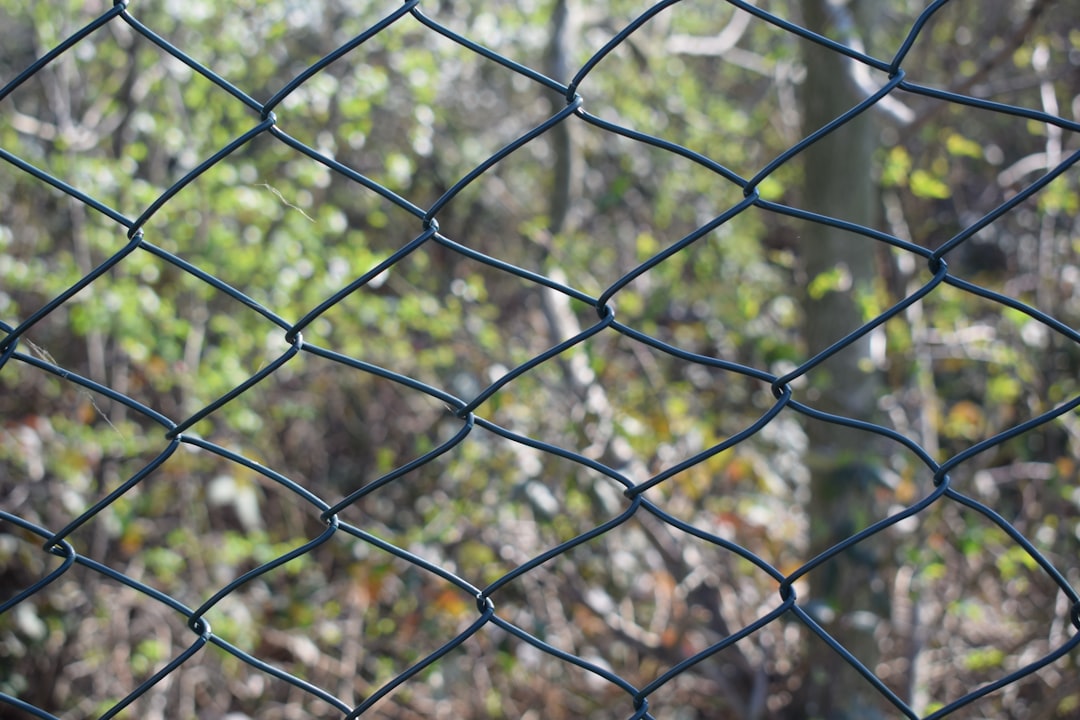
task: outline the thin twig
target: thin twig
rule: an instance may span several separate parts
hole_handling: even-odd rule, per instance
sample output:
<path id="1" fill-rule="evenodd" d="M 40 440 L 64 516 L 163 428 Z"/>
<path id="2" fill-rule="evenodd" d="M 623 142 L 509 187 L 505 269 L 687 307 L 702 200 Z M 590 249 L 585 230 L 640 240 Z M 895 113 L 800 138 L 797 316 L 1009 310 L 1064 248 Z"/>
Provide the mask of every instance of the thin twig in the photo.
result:
<path id="1" fill-rule="evenodd" d="M 127 440 L 126 436 L 119 429 L 109 418 L 107 414 L 102 410 L 90 392 L 84 388 L 80 388 L 79 392 L 87 398 L 93 408 L 97 413 L 122 439 Z M 36 356 L 42 360 L 60 368 L 60 366 L 52 355 L 46 350 L 24 336 L 22 339 Z"/>
<path id="2" fill-rule="evenodd" d="M 288 207 L 298 211 L 309 221 L 314 224 L 316 220 L 306 213 L 304 209 L 290 202 L 284 197 L 282 193 L 272 186 L 267 183 L 261 183 L 256 185 L 256 187 L 262 187 L 267 189 L 273 193 L 282 203 Z"/>

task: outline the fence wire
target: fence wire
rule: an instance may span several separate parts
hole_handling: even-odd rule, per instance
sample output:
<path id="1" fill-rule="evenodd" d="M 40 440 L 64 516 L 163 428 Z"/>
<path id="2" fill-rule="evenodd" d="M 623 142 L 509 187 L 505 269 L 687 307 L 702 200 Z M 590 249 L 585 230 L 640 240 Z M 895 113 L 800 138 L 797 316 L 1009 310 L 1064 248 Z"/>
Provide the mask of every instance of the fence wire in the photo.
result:
<path id="1" fill-rule="evenodd" d="M 43 527 L 26 518 L 18 506 L 0 509 L 3 532 L 54 556 L 53 569 L 24 587 L 6 588 L 0 614 L 15 614 L 78 566 L 113 581 L 180 616 L 190 632 L 187 648 L 165 661 L 125 696 L 93 711 L 104 719 L 121 713 L 184 665 L 197 664 L 210 645 L 252 668 L 328 705 L 348 719 L 367 715 L 384 697 L 406 688 L 474 636 L 499 628 L 555 663 L 576 665 L 605 688 L 623 693 L 628 718 L 651 718 L 650 698 L 671 681 L 772 624 L 795 623 L 815 635 L 864 678 L 899 715 L 916 719 L 921 714 L 832 636 L 794 590 L 798 582 L 843 553 L 935 505 L 952 502 L 978 514 L 1003 531 L 1033 566 L 1067 597 L 1066 616 L 1056 620 L 1072 629 L 1054 646 L 993 681 L 938 703 L 927 718 L 943 718 L 1011 685 L 1074 652 L 1080 641 L 1080 596 L 1062 572 L 998 511 L 952 485 L 950 474 L 977 455 L 1074 411 L 1080 404 L 1077 396 L 977 443 L 941 463 L 914 439 L 878 423 L 820 412 L 794 388 L 824 363 L 945 285 L 1022 314 L 1063 340 L 1080 346 L 1080 332 L 1026 303 L 951 274 L 945 257 L 1074 167 L 1080 153 L 1064 156 L 1048 172 L 932 250 L 905 238 L 765 199 L 761 185 L 810 146 L 890 98 L 918 95 L 964 106 L 974 112 L 1009 115 L 1077 133 L 1080 124 L 1046 112 L 931 88 L 907 77 L 904 61 L 930 20 L 947 2 L 933 2 L 915 21 L 894 58 L 884 60 L 836 42 L 746 2 L 730 0 L 731 5 L 765 23 L 839 53 L 881 75 L 885 82 L 862 102 L 796 144 L 748 178 L 667 139 L 608 121 L 588 112 L 587 78 L 600 62 L 674 1 L 659 2 L 618 32 L 564 83 L 462 36 L 423 11 L 418 0 L 409 1 L 304 70 L 262 102 L 143 24 L 135 7 L 119 2 L 47 51 L 0 90 L 0 118 L 12 93 L 92 34 L 113 23 L 122 23 L 222 90 L 251 118 L 251 127 L 198 164 L 135 215 L 124 214 L 96 197 L 93 183 L 70 184 L 0 146 L 9 172 L 25 173 L 80 202 L 122 228 L 126 237 L 113 254 L 28 316 L 1 323 L 0 373 L 19 366 L 50 375 L 125 408 L 147 426 L 160 428 L 159 454 L 63 527 Z M 885 244 L 923 263 L 924 284 L 873 319 L 783 375 L 673 345 L 617 318 L 613 301 L 634 281 L 749 208 L 821 224 Z M 440 232 L 439 215 L 484 174 L 540 136 L 573 121 L 681 156 L 741 189 L 744 199 L 713 221 L 658 252 L 594 296 L 564 281 L 478 251 Z M 563 107 L 477 165 L 426 208 L 285 132 L 279 122 L 285 101 L 326 69 L 395 24 L 412 21 L 566 100 Z M 197 266 L 154 243 L 143 231 L 180 191 L 258 138 L 271 139 L 386 200 L 415 218 L 410 240 L 293 323 L 215 274 L 215 268 Z M 554 646 L 500 615 L 499 592 L 537 569 L 629 521 L 644 516 L 737 556 L 778 588 L 773 609 L 671 667 L 659 670 L 648 684 L 634 684 L 617 674 L 603 657 L 577 655 Z M 247 585 L 328 543 L 369 545 L 453 586 L 455 595 L 475 606 L 470 623 L 435 649 L 392 676 L 360 702 L 342 700 L 335 688 L 320 687 L 229 641 L 212 626 L 207 614 Z M 731 539 L 681 520 L 645 492 L 756 434 L 780 418 L 803 417 L 835 424 L 906 449 L 932 474 L 932 489 L 923 497 L 874 522 L 797 567 L 782 570 Z M 709 371 L 736 373 L 770 387 L 775 403 L 757 422 L 684 462 L 649 477 L 633 477 L 586 456 L 585 448 L 569 449 L 504 429 L 479 411 L 519 378 L 600 334 L 612 334 Z M 288 347 L 250 377 L 186 417 L 172 417 L 137 400 L 124 389 L 107 386 L 60 365 L 29 343 L 28 332 L 137 254 L 149 254 L 261 315 L 277 327 Z M 466 395 L 306 341 L 304 333 L 333 307 L 381 278 L 418 249 L 437 247 L 593 308 L 593 324 Z M 477 428 L 605 476 L 623 487 L 623 508 L 614 517 L 548 549 L 484 585 L 342 519 L 342 513 L 369 495 L 457 449 Z M 457 429 L 427 453 L 342 496 L 325 499 L 285 474 L 191 432 L 194 427 L 275 374 L 302 354 L 393 382 L 443 403 Z M 137 578 L 127 565 L 100 561 L 74 538 L 77 530 L 102 521 L 109 510 L 183 447 L 200 449 L 281 487 L 324 526 L 323 532 L 299 547 L 276 549 L 258 565 L 219 586 L 193 607 Z M 39 707 L 23 697 L 0 691 L 0 701 L 36 717 L 55 718 L 55 708 Z"/>

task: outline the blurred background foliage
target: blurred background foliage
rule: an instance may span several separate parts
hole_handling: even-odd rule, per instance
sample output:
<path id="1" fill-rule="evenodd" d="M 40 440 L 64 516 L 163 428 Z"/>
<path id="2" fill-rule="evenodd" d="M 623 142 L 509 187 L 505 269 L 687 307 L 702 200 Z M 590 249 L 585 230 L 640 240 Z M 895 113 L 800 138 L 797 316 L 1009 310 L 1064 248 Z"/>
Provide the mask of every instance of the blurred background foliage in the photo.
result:
<path id="1" fill-rule="evenodd" d="M 561 177 L 559 132 L 547 132 L 483 174 L 436 214 L 443 236 L 597 296 L 636 266 L 740 202 L 743 188 L 684 158 L 570 118 L 563 124 L 574 162 Z M 472 52 L 407 16 L 298 87 L 274 109 L 281 131 L 426 209 L 472 168 L 566 104 L 556 93 Z M 187 172 L 258 123 L 257 112 L 115 19 L 36 74 L 0 103 L 0 147 L 134 219 Z M 418 217 L 265 133 L 183 188 L 143 224 L 146 242 L 218 277 L 291 324 L 422 233 Z M 639 686 L 778 606 L 776 582 L 732 553 L 641 514 L 500 588 L 492 598 L 500 617 Z M 1067 598 L 994 523 L 956 503 L 942 503 L 873 539 L 890 608 L 878 630 L 878 676 L 923 714 L 1048 653 L 1070 635 Z M 689 147 L 747 179 L 801 138 L 802 40 L 725 4 L 686 0 L 659 14 L 600 63 L 577 88 L 594 116 Z M 216 635 L 353 706 L 476 620 L 475 601 L 456 586 L 341 532 L 311 552 L 245 585 L 206 614 Z M 179 423 L 235 387 L 289 349 L 278 323 L 141 247 L 23 335 L 22 350 L 126 394 Z M 509 431 L 580 453 L 641 482 L 745 429 L 775 403 L 767 383 L 690 363 L 606 330 L 505 386 L 475 412 Z M 467 400 L 516 366 L 597 322 L 594 309 L 430 241 L 311 322 L 303 341 L 411 377 Z M 627 505 L 616 482 L 591 469 L 476 427 L 458 447 L 345 507 L 340 518 L 483 587 L 548 549 L 619 515 Z M 886 391 L 867 415 L 911 438 L 939 462 L 1077 396 L 1080 347 L 1023 314 L 944 285 L 872 336 L 873 363 Z M 316 538 L 324 529 L 314 508 L 269 476 L 188 443 L 68 540 L 81 552 L 195 608 L 238 575 Z M 330 504 L 446 442 L 462 426 L 435 397 L 314 354 L 303 353 L 188 431 L 283 474 Z M 626 285 L 610 300 L 620 322 L 682 349 L 784 374 L 806 359 L 805 298 L 842 288 L 842 276 L 805 276 L 804 221 L 752 207 Z M 881 150 L 865 181 L 881 189 L 880 229 L 932 250 L 1077 150 L 1077 138 L 1060 127 L 899 93 L 891 110 L 873 111 Z M 180 615 L 124 586 L 79 566 L 0 617 L 0 690 L 64 718 L 97 717 L 193 642 Z M 24 363 L 8 362 L 0 375 L 0 508 L 56 532 L 165 450 L 164 429 L 126 407 Z M 903 66 L 912 81 L 1080 120 L 1080 10 L 1065 1 L 953 2 L 936 14 Z M 261 103 L 295 76 L 397 8 L 397 3 L 149 0 L 129 6 L 130 15 Z M 797 416 L 784 412 L 755 436 L 660 483 L 646 495 L 681 520 L 741 544 L 787 574 L 809 559 L 807 438 Z M 615 687 L 489 626 L 371 710 L 381 718 L 613 718 L 633 715 L 630 699 Z M 129 243 L 119 224 L 9 165 L 0 175 L 0 320 L 13 327 Z M 1080 181 L 1074 168 L 946 256 L 953 274 L 1021 300 L 1076 328 L 1080 314 Z M 954 487 L 996 509 L 1080 587 L 1079 421 L 1072 412 L 970 459 L 953 471 Z M 799 624 L 783 620 L 680 674 L 649 697 L 654 717 L 809 719 L 801 680 L 832 655 Z M 123 713 L 130 718 L 340 717 L 334 707 L 209 645 Z M 515 61 L 550 72 L 555 3 L 448 0 L 421 5 L 425 15 Z M 105 2 L 0 3 L 0 83 L 109 8 Z M 1068 656 L 954 717 L 1068 718 L 1080 712 L 1076 656 Z M 907 449 L 882 444 L 874 505 L 850 508 L 856 530 L 927 495 L 931 474 Z M 622 1 L 568 7 L 562 82 L 647 5 Z M 928 280 L 922 260 L 882 245 L 863 305 L 868 320 Z M 28 534 L 7 525 L 0 536 L 0 586 L 8 598 L 60 565 Z M 891 2 L 861 37 L 871 55 L 891 58 L 924 3 Z M 800 208 L 805 168 L 793 160 L 762 182 L 761 197 Z M 800 22 L 797 4 L 761 2 L 759 7 Z"/>

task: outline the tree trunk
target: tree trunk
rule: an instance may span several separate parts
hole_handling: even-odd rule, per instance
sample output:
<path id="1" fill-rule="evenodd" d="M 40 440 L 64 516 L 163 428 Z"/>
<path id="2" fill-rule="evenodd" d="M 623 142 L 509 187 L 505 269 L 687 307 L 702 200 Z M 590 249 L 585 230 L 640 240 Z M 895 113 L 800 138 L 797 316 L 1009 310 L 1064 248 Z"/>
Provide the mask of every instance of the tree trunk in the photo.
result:
<path id="1" fill-rule="evenodd" d="M 808 418 L 806 425 L 812 497 L 809 505 L 811 551 L 814 556 L 874 522 L 872 510 L 876 459 L 870 435 Z M 809 358 L 856 328 L 865 320 L 857 297 L 872 290 L 876 250 L 872 240 L 822 225 L 807 224 L 801 244 L 806 283 L 804 335 Z M 867 667 L 874 669 L 879 656 L 874 627 L 889 616 L 880 562 L 862 543 L 809 573 L 810 597 L 799 600 L 821 611 L 814 614 L 822 626 Z M 878 134 L 872 117 L 866 112 L 804 151 L 804 207 L 814 212 L 874 227 L 880 205 L 871 167 Z M 881 717 L 882 699 L 877 691 L 835 652 L 813 635 L 808 642 L 805 717 L 817 720 L 865 720 Z M 809 404 L 823 411 L 872 421 L 881 380 L 872 368 L 867 337 L 810 372 Z M 806 74 L 802 104 L 805 135 L 814 132 L 862 100 L 850 74 L 850 59 L 815 44 L 805 43 Z M 869 18 L 876 0 L 853 0 L 847 7 L 824 0 L 807 0 L 803 6 L 806 27 L 837 40 L 844 34 L 842 17 Z M 855 24 L 865 32 L 867 24 Z"/>

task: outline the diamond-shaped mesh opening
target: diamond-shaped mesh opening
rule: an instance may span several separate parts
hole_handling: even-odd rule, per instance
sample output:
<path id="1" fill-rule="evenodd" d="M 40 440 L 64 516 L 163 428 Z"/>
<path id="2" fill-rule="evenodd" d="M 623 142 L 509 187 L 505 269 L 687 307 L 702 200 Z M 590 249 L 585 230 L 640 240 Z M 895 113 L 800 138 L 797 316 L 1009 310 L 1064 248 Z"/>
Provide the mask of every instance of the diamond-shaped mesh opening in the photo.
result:
<path id="1" fill-rule="evenodd" d="M 222 88 L 142 36 L 121 20 L 115 18 L 94 33 L 94 52 L 80 54 L 77 47 L 65 52 L 6 97 L 17 117 L 40 118 L 39 124 L 22 128 L 5 143 L 5 149 L 76 188 L 92 188 L 95 199 L 134 219 L 161 193 L 221 147 L 255 124 L 258 116 Z M 54 97 L 45 107 L 20 109 L 20 98 Z"/>
<path id="2" fill-rule="evenodd" d="M 107 578 L 88 568 L 75 564 L 64 575 L 23 603 L 2 631 L 15 668 L 22 669 L 7 675 L 5 691 L 33 700 L 36 695 L 50 690 L 61 711 L 101 715 L 125 700 L 135 703 L 130 707 L 146 713 L 167 696 L 169 683 L 160 684 L 146 694 L 131 695 L 137 688 L 197 644 L 197 635 L 186 627 L 183 616 L 166 606 L 151 601 L 136 589 Z M 50 641 L 60 631 L 67 637 L 69 651 L 61 664 L 51 667 L 52 681 L 49 687 L 36 687 L 25 678 L 39 663 Z M 178 696 L 175 685 L 171 694 L 174 699 Z"/>

